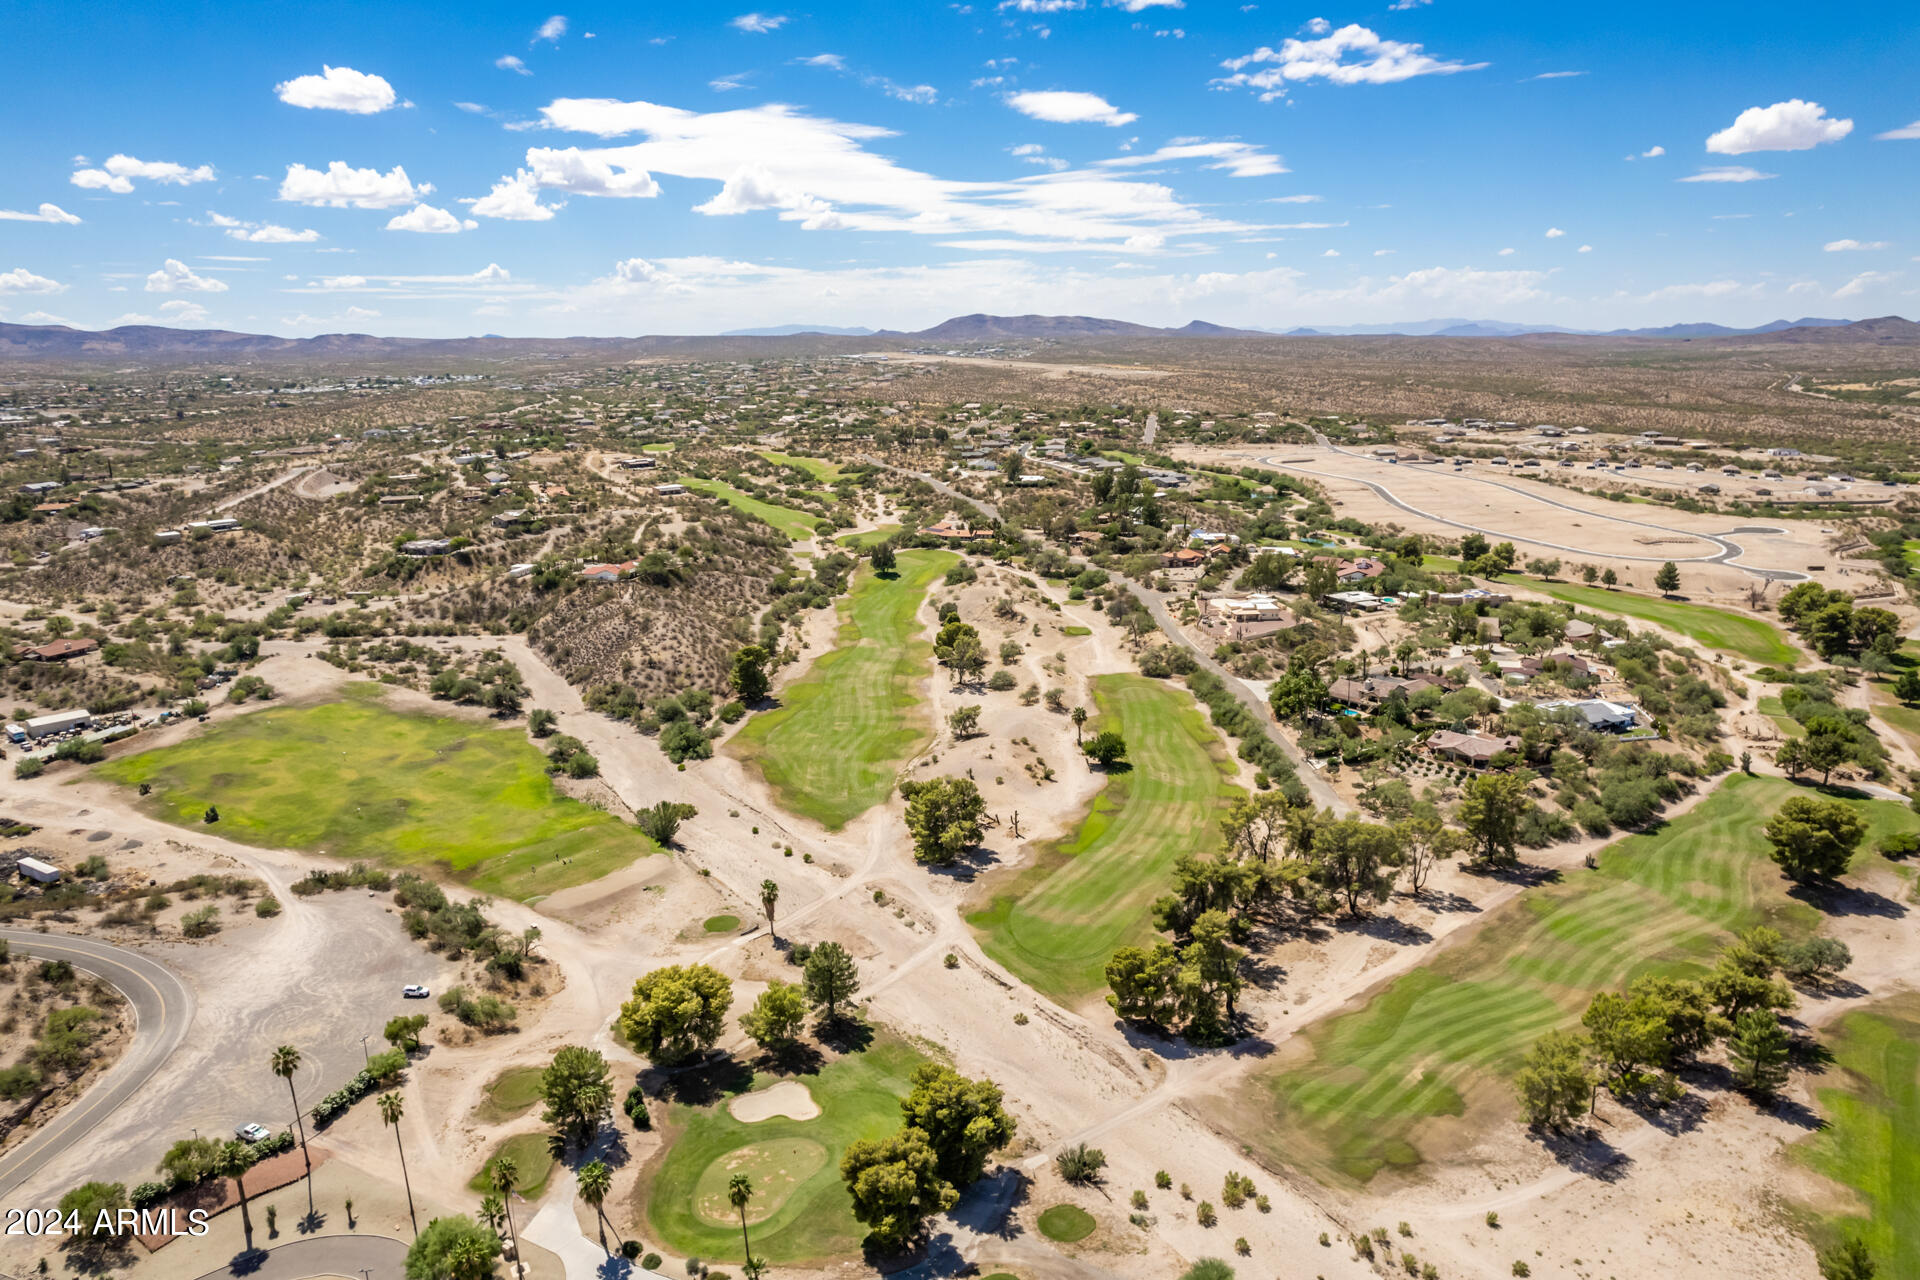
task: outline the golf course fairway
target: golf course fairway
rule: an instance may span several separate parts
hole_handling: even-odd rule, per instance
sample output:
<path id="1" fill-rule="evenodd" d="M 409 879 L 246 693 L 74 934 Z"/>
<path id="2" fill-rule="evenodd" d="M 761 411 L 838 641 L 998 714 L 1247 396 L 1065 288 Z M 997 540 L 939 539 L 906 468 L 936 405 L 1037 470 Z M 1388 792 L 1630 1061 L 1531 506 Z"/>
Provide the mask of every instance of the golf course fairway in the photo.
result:
<path id="1" fill-rule="evenodd" d="M 1168 890 L 1170 869 L 1181 854 L 1209 852 L 1218 845 L 1217 817 L 1238 791 L 1229 781 L 1235 768 L 1185 688 L 1137 675 L 1106 675 L 1092 683 L 1099 717 L 1086 731 L 1115 730 L 1125 738 L 1131 767 L 1114 770 L 1073 836 L 1043 848 L 1033 864 L 991 890 L 990 906 L 968 917 L 988 954 L 1037 990 L 1067 1005 L 1103 987 L 1105 966 L 1117 947 L 1151 941 L 1150 903 Z"/>
<path id="2" fill-rule="evenodd" d="M 755 716 L 732 738 L 729 749 L 761 770 L 783 807 L 837 830 L 888 796 L 900 766 L 926 742 L 932 732 L 916 686 L 931 673 L 932 648 L 918 611 L 928 589 L 958 559 L 952 552 L 916 550 L 899 552 L 895 571 L 880 574 L 863 564 L 840 608 L 841 623 L 834 648 L 817 658 L 807 673 L 781 691 L 779 707 Z"/>

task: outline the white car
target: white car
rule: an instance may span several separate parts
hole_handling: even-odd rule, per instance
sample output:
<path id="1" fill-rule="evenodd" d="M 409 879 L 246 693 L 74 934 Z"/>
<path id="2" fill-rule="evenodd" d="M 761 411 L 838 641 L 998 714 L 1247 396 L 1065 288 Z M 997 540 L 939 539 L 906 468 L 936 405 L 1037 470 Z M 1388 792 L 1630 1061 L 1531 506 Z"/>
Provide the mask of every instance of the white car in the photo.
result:
<path id="1" fill-rule="evenodd" d="M 250 1144 L 257 1143 L 270 1136 L 270 1132 L 264 1125 L 257 1123 L 249 1123 L 236 1128 L 235 1133 L 237 1138 Z"/>
<path id="2" fill-rule="evenodd" d="M 403 987 L 402 994 L 404 998 L 412 999 L 429 997 L 431 993 L 427 986 L 420 984 L 410 984 Z"/>

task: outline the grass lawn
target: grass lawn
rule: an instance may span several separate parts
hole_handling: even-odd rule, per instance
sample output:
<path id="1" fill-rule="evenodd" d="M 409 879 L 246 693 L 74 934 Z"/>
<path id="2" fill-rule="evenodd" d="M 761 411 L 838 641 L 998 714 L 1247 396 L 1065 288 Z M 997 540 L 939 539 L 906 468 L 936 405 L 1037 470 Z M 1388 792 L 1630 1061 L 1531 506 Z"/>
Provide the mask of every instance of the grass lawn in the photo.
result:
<path id="1" fill-rule="evenodd" d="M 1908 993 L 1846 1015 L 1823 1041 L 1834 1055 L 1834 1063 L 1818 1093 L 1818 1110 L 1827 1126 L 1796 1149 L 1812 1168 L 1855 1191 L 1868 1208 L 1867 1216 L 1831 1220 L 1814 1234 L 1835 1239 L 1859 1235 L 1875 1258 L 1880 1276 L 1920 1276 L 1920 1139 L 1920 999 Z"/>
<path id="2" fill-rule="evenodd" d="M 1910 745 L 1920 750 L 1920 710 L 1897 702 L 1873 703 L 1872 712 L 1883 722 L 1908 738 Z"/>
<path id="3" fill-rule="evenodd" d="M 732 932 L 738 930 L 740 926 L 740 918 L 730 914 L 724 914 L 707 918 L 704 922 L 703 927 L 704 931 L 710 933 L 719 933 Z"/>
<path id="4" fill-rule="evenodd" d="M 1062 634 L 1075 637 L 1089 636 L 1093 633 L 1090 627 L 1078 625 L 1068 625 L 1061 628 Z"/>
<path id="5" fill-rule="evenodd" d="M 1768 856 L 1761 826 L 1781 801 L 1801 790 L 1784 781 L 1735 775 L 1692 811 L 1655 832 L 1621 839 L 1602 852 L 1597 870 L 1577 870 L 1496 910 L 1477 935 L 1382 989 L 1362 1008 L 1320 1023 L 1305 1034 L 1305 1050 L 1266 1072 L 1248 1139 L 1324 1178 L 1364 1181 L 1385 1166 L 1410 1166 L 1446 1147 L 1452 1129 L 1422 1129 L 1422 1121 L 1465 1113 L 1470 1097 L 1488 1107 L 1490 1117 L 1512 1114 L 1509 1078 L 1528 1045 L 1548 1028 L 1573 1025 L 1593 994 L 1649 972 L 1686 976 L 1707 964 L 1733 931 L 1766 922 L 1797 938 L 1819 928 L 1817 910 L 1787 896 L 1784 880 Z M 1891 801 L 1856 801 L 1871 830 L 1862 848 L 1869 851 L 1886 832 L 1920 827 L 1920 818 Z"/>
<path id="6" fill-rule="evenodd" d="M 541 1100 L 540 1088 L 544 1069 L 538 1066 L 507 1067 L 485 1087 L 485 1096 L 478 1110 L 487 1123 L 498 1123 L 512 1118 L 524 1112 Z"/>
<path id="7" fill-rule="evenodd" d="M 1706 647 L 1737 655 L 1758 664 L 1789 667 L 1803 656 L 1772 623 L 1710 607 L 1618 591 L 1505 575 L 1503 580 L 1600 615 L 1632 618 L 1660 625 L 1688 637 Z"/>
<path id="8" fill-rule="evenodd" d="M 1168 891 L 1170 867 L 1182 853 L 1208 851 L 1217 841 L 1216 817 L 1237 790 L 1228 781 L 1234 769 L 1218 739 L 1184 689 L 1137 675 L 1106 675 L 1093 681 L 1098 718 L 1086 730 L 1116 729 L 1126 740 L 1133 769 L 1112 774 L 1073 836 L 1041 850 L 1034 864 L 993 888 L 989 906 L 968 917 L 988 954 L 1043 993 L 1063 1003 L 1074 1003 L 1104 986 L 1104 969 L 1116 947 L 1149 942 L 1154 935 L 1148 912 L 1153 899 Z"/>
<path id="9" fill-rule="evenodd" d="M 842 468 L 837 464 L 823 459 L 793 455 L 781 452 L 762 450 L 760 456 L 779 465 L 794 467 L 804 470 L 818 482 L 831 485 L 839 480 Z"/>
<path id="10" fill-rule="evenodd" d="M 1781 698 L 1775 695 L 1766 695 L 1757 700 L 1756 708 L 1760 714 L 1767 716 L 1786 737 L 1804 737 L 1805 728 L 1789 714 Z"/>
<path id="11" fill-rule="evenodd" d="M 671 452 L 676 448 L 675 444 L 670 442 L 658 442 L 643 445 L 642 450 L 646 452 Z"/>
<path id="12" fill-rule="evenodd" d="M 862 550 L 884 541 L 900 532 L 904 526 L 889 523 L 881 525 L 870 531 L 840 535 L 836 540 L 839 545 Z"/>
<path id="13" fill-rule="evenodd" d="M 1042 1235 L 1051 1240 L 1063 1243 L 1073 1243 L 1085 1238 L 1093 1232 L 1097 1224 L 1093 1216 L 1080 1207 L 1069 1204 L 1059 1204 L 1042 1211 L 1038 1218 L 1037 1225 Z"/>
<path id="14" fill-rule="evenodd" d="M 836 647 L 817 658 L 805 675 L 785 688 L 778 708 L 753 716 L 731 740 L 730 749 L 760 768 L 786 808 L 836 830 L 887 797 L 893 786 L 899 766 L 926 742 L 931 732 L 915 686 L 931 672 L 932 648 L 918 611 L 928 589 L 959 557 L 943 551 L 903 551 L 892 574 L 878 574 L 865 564 L 858 570 L 847 601 L 842 601 Z"/>
<path id="15" fill-rule="evenodd" d="M 818 1117 L 804 1121 L 781 1117 L 750 1123 L 733 1118 L 723 1100 L 700 1108 L 671 1103 L 654 1111 L 669 1139 L 665 1155 L 643 1178 L 638 1191 L 646 1225 L 665 1253 L 734 1262 L 741 1246 L 738 1216 L 726 1199 L 728 1178 L 737 1171 L 749 1174 L 758 1193 L 747 1210 L 754 1252 L 780 1265 L 855 1254 L 866 1231 L 852 1217 L 851 1202 L 837 1168 L 851 1141 L 884 1138 L 898 1129 L 912 1071 L 926 1060 L 907 1043 L 883 1033 L 863 1052 L 835 1059 L 805 1081 L 823 1109 Z M 754 1076 L 751 1089 L 763 1088 L 775 1082 L 772 1076 Z"/>
<path id="16" fill-rule="evenodd" d="M 283 707 L 220 720 L 184 743 L 113 760 L 98 766 L 98 774 L 122 785 L 152 784 L 152 796 L 142 803 L 165 820 L 197 829 L 209 804 L 219 808 L 218 835 L 265 847 L 288 847 L 397 866 L 437 865 L 476 890 L 523 901 L 598 878 L 656 849 L 645 836 L 615 818 L 558 792 L 545 770 L 545 759 L 518 727 L 497 727 L 445 716 L 396 712 L 379 701 L 380 685 L 349 685 L 347 698 L 315 706 Z"/>
<path id="17" fill-rule="evenodd" d="M 543 1190 L 553 1168 L 554 1160 L 548 1146 L 548 1133 L 541 1132 L 516 1135 L 504 1140 L 468 1184 L 468 1189 L 482 1194 L 492 1191 L 491 1175 L 494 1163 L 501 1156 L 511 1157 L 516 1171 L 515 1191 L 529 1201 L 536 1199 Z"/>
<path id="18" fill-rule="evenodd" d="M 720 499 L 742 512 L 760 519 L 791 539 L 798 541 L 812 538 L 819 517 L 814 514 L 765 502 L 721 481 L 700 479 L 696 477 L 682 477 L 678 480 L 689 489 Z"/>

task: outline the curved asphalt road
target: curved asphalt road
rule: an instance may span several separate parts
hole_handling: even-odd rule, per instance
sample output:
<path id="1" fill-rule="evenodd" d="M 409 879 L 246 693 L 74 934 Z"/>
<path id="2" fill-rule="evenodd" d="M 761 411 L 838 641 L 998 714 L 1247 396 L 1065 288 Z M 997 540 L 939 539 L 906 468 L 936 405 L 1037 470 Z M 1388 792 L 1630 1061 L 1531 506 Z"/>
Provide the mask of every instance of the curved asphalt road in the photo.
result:
<path id="1" fill-rule="evenodd" d="M 1712 555 L 1691 557 L 1644 556 L 1609 553 L 1606 558 L 1647 562 L 1722 563 L 1770 581 L 1805 581 L 1810 576 L 1799 571 L 1760 569 L 1737 563 L 1745 551 L 1727 536 L 1677 529 L 1590 510 L 1567 504 L 1538 492 L 1476 476 L 1464 477 L 1474 482 L 1509 491 L 1574 514 L 1611 521 L 1663 533 L 1696 538 L 1716 544 L 1720 549 Z M 1573 547 L 1530 535 L 1520 535 L 1475 526 L 1413 506 L 1382 485 L 1359 477 L 1322 471 L 1269 457 L 1259 460 L 1267 465 L 1309 475 L 1361 484 L 1394 507 L 1421 518 L 1495 538 L 1521 541 L 1577 555 L 1596 555 L 1590 548 Z M 1320 444 L 1334 453 L 1370 462 L 1375 460 L 1332 445 L 1324 436 L 1318 436 Z"/>
<path id="2" fill-rule="evenodd" d="M 135 1014 L 134 1040 L 119 1061 L 81 1096 L 0 1158 L 0 1198 L 9 1197 L 48 1163 L 75 1144 L 140 1088 L 179 1046 L 191 1023 L 195 1005 L 189 990 L 170 970 L 142 954 L 88 938 L 0 928 L 0 936 L 10 943 L 16 963 L 26 954 L 38 959 L 60 959 L 111 984 L 127 999 Z"/>
<path id="3" fill-rule="evenodd" d="M 408 1244 L 397 1239 L 375 1235 L 343 1234 L 293 1241 L 266 1252 L 264 1259 L 248 1258 L 244 1262 L 207 1273 L 199 1280 L 228 1280 L 242 1276 L 252 1280 L 307 1280 L 311 1277 L 363 1277 L 367 1280 L 403 1280 Z"/>

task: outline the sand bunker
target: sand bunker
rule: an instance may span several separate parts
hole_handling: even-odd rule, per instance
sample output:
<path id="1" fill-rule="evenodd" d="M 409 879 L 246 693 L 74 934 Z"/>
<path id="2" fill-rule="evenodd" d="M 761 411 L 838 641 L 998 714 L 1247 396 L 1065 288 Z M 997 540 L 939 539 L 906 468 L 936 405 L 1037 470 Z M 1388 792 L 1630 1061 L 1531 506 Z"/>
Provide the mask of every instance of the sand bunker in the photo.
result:
<path id="1" fill-rule="evenodd" d="M 820 1108 L 805 1085 L 795 1081 L 782 1081 L 765 1089 L 736 1097 L 728 1102 L 728 1111 L 738 1120 L 750 1123 L 781 1117 L 810 1121 L 820 1115 Z"/>

